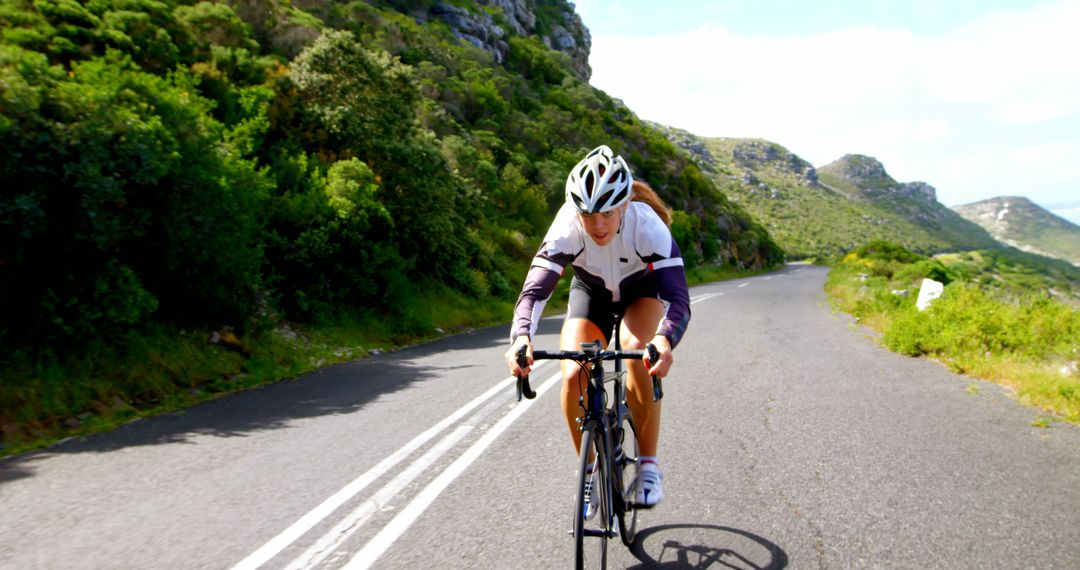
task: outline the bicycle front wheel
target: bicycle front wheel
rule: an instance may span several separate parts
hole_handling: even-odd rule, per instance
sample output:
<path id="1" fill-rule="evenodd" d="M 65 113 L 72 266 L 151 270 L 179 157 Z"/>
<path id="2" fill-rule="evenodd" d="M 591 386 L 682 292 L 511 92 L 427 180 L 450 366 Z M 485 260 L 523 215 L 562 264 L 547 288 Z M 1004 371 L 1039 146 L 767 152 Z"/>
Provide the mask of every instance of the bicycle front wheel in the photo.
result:
<path id="1" fill-rule="evenodd" d="M 636 468 L 638 463 L 639 451 L 635 425 L 631 418 L 626 414 L 618 431 L 621 441 L 615 442 L 614 478 L 616 511 L 618 515 L 620 533 L 622 541 L 627 547 L 631 547 L 636 537 L 636 531 L 638 511 L 633 505 L 636 492 Z"/>
<path id="2" fill-rule="evenodd" d="M 609 474 L 609 460 L 603 440 L 604 431 L 597 422 L 590 422 L 583 430 L 579 463 L 577 493 L 574 508 L 575 567 L 580 570 L 586 568 L 606 568 L 607 542 L 611 532 L 612 517 L 611 504 L 611 492 Z"/>

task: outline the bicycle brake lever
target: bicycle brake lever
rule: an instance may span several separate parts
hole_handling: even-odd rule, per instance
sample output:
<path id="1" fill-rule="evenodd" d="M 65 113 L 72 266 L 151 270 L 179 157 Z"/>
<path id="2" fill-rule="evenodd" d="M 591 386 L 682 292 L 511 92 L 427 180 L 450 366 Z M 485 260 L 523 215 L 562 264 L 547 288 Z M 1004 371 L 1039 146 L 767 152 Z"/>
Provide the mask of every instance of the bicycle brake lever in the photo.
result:
<path id="1" fill-rule="evenodd" d="M 532 389 L 529 382 L 529 376 L 527 375 L 518 376 L 516 385 L 517 393 L 517 401 L 520 402 L 523 396 L 528 399 L 534 399 L 537 395 Z M 527 367 L 528 363 L 526 357 L 527 345 L 522 345 L 519 349 L 516 355 L 516 359 L 519 367 L 523 368 Z"/>
<path id="2" fill-rule="evenodd" d="M 661 378 L 657 375 L 652 375 L 654 401 L 660 401 L 663 397 L 663 392 Z M 659 359 L 659 353 L 655 346 L 651 342 L 646 346 L 649 356 L 650 364 L 654 365 Z"/>

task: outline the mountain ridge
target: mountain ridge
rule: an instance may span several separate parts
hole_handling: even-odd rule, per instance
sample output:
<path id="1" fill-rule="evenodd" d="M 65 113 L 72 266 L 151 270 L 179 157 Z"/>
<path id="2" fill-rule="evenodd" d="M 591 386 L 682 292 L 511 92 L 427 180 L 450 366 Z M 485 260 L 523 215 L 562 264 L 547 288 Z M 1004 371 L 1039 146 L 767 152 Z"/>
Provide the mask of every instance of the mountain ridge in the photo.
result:
<path id="1" fill-rule="evenodd" d="M 983 227 L 1001 242 L 1021 250 L 1067 261 L 1080 268 L 1080 227 L 1042 207 L 1024 196 L 1001 196 L 957 206 L 951 208 L 965 218 Z"/>
<path id="2" fill-rule="evenodd" d="M 716 182 L 719 187 L 763 223 L 791 258 L 837 257 L 870 240 L 887 239 L 923 253 L 999 247 L 998 243 L 982 228 L 966 220 L 937 201 L 935 188 L 924 182 L 896 182 L 876 158 L 852 153 L 819 168 L 777 143 L 757 138 L 700 137 L 687 131 L 653 123 L 675 144 L 693 157 L 694 162 Z"/>

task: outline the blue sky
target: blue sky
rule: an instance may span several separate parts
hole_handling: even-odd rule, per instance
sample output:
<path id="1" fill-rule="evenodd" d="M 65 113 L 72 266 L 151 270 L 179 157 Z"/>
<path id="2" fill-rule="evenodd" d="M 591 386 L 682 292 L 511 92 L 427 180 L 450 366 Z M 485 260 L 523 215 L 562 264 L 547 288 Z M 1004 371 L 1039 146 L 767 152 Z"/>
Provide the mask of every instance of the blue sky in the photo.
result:
<path id="1" fill-rule="evenodd" d="M 852 152 L 876 157 L 898 182 L 923 181 L 935 186 L 940 202 L 950 206 L 1003 195 L 1023 195 L 1080 224 L 1080 60 L 1079 1 L 962 0 L 914 1 L 642 1 L 580 0 L 574 4 L 592 35 L 592 84 L 626 103 L 638 116 L 709 137 L 755 137 L 778 143 L 819 167 Z"/>

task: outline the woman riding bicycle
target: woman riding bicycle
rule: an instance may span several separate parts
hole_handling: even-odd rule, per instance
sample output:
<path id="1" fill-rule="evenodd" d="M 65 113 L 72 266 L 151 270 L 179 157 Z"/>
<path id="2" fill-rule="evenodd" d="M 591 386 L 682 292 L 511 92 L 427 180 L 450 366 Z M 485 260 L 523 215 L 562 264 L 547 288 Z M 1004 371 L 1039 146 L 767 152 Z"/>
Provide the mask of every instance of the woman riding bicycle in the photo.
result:
<path id="1" fill-rule="evenodd" d="M 560 336 L 560 350 L 578 350 L 581 344 L 600 340 L 606 347 L 618 313 L 622 315 L 620 338 L 624 350 L 640 350 L 651 342 L 660 353 L 656 362 L 630 361 L 626 399 L 635 423 L 640 453 L 635 502 L 643 507 L 655 506 L 663 497 L 657 454 L 661 404 L 653 400 L 650 374 L 665 377 L 673 362 L 672 349 L 678 344 L 690 320 L 689 295 L 681 254 L 670 231 L 670 216 L 651 187 L 635 181 L 625 161 L 603 145 L 591 151 L 573 168 L 566 181 L 566 201 L 554 219 L 533 262 L 516 305 L 511 334 L 512 345 L 505 358 L 514 375 L 528 374 L 533 361 L 532 341 L 543 309 L 567 264 L 574 266 L 567 313 Z M 579 402 L 588 377 L 575 362 L 562 361 L 562 406 L 576 451 L 580 449 L 581 434 L 577 420 L 584 414 Z M 517 350 L 525 345 L 528 366 L 521 369 L 516 360 Z"/>

